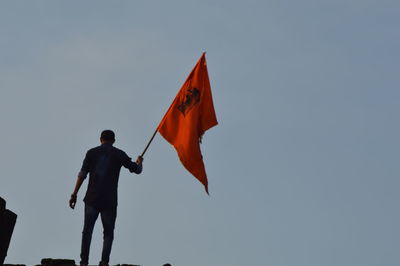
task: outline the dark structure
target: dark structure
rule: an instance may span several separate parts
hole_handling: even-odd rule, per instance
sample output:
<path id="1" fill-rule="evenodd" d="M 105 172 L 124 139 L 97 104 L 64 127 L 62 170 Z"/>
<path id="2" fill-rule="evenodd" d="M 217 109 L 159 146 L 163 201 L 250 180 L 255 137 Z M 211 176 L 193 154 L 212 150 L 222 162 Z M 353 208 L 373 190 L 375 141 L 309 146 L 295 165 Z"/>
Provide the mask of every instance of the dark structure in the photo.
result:
<path id="1" fill-rule="evenodd" d="M 6 201 L 2 198 L 0 196 L 0 265 L 3 265 L 6 256 L 11 238 L 13 232 L 17 217 L 17 215 L 9 210 L 6 209 Z"/>
<path id="2" fill-rule="evenodd" d="M 46 258 L 41 260 L 41 264 L 39 265 L 46 266 L 75 266 L 75 262 L 74 260 L 64 259 L 54 259 Z"/>
<path id="3" fill-rule="evenodd" d="M 34 265 L 37 266 L 77 266 L 75 263 L 75 261 L 70 259 L 59 259 L 45 258 L 41 260 L 41 264 Z M 141 265 L 133 264 L 118 264 L 114 266 L 139 266 Z M 5 264 L 2 266 L 27 266 L 24 264 Z M 98 265 L 94 265 L 92 266 L 96 266 Z"/>
<path id="4" fill-rule="evenodd" d="M 41 264 L 35 265 L 38 266 L 76 266 L 74 260 L 66 259 L 57 259 L 45 258 L 41 260 Z M 118 264 L 115 266 L 139 266 L 141 265 L 127 264 Z M 17 265 L 12 265 L 15 266 Z"/>

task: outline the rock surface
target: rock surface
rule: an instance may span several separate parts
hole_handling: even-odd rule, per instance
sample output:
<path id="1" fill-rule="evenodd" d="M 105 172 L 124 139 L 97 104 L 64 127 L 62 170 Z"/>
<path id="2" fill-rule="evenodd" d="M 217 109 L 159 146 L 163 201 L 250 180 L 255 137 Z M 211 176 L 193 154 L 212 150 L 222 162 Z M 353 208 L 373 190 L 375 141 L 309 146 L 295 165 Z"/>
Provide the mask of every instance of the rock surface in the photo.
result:
<path id="1" fill-rule="evenodd" d="M 38 266 L 76 266 L 75 262 L 74 260 L 66 259 L 57 259 L 45 258 L 41 260 L 41 264 L 35 265 Z M 114 266 L 139 266 L 141 265 L 133 264 L 118 264 Z M 88 265 L 91 266 L 97 266 L 95 265 Z M 12 266 L 17 266 L 16 264 Z M 11 266 L 11 264 L 8 265 Z"/>

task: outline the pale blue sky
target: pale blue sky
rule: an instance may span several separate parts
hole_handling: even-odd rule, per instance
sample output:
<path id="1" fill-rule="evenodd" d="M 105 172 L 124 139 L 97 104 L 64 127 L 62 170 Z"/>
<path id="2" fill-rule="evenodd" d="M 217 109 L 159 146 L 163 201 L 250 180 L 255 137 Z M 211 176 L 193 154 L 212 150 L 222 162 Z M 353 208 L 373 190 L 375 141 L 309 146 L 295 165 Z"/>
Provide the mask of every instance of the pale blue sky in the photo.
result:
<path id="1" fill-rule="evenodd" d="M 400 264 L 399 134 L 400 2 L 387 0 L 285 1 L 49 1 L 1 1 L 0 9 L 0 112 L 2 148 L 0 152 L 0 195 L 6 199 L 8 208 L 19 214 L 6 263 L 38 264 L 43 257 L 78 259 L 83 218 L 83 197 L 87 183 L 82 186 L 75 211 L 69 209 L 67 203 L 86 150 L 97 145 L 100 131 L 107 128 L 115 130 L 117 137 L 116 145 L 134 158 L 141 152 L 176 93 L 203 51 L 207 51 L 209 73 L 219 125 L 206 133 L 202 148 L 209 180 L 210 197 L 206 195 L 201 184 L 182 167 L 173 148 L 158 134 L 145 157 L 143 174 L 136 176 L 123 169 L 120 178 L 118 215 L 111 264 L 130 263 L 148 266 L 169 262 L 174 266 L 394 266 Z M 102 238 L 99 222 L 94 233 L 90 263 L 99 263 Z"/>

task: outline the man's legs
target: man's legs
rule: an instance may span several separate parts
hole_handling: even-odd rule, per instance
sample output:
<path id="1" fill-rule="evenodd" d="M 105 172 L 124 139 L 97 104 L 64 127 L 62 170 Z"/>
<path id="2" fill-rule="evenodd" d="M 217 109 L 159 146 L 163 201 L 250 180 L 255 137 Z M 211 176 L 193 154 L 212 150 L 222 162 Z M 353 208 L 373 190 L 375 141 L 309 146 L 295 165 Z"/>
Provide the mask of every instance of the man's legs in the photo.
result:
<path id="1" fill-rule="evenodd" d="M 104 210 L 101 211 L 101 218 L 103 226 L 104 231 L 103 232 L 103 246 L 101 263 L 107 265 L 109 262 L 110 253 L 111 253 L 112 244 L 114 236 L 114 230 L 117 212 L 116 206 L 114 209 L 110 209 Z"/>
<path id="2" fill-rule="evenodd" d="M 95 208 L 89 205 L 85 204 L 85 209 L 84 226 L 82 234 L 81 253 L 81 265 L 84 264 L 88 265 L 89 253 L 93 230 L 95 223 L 98 217 L 99 211 Z"/>

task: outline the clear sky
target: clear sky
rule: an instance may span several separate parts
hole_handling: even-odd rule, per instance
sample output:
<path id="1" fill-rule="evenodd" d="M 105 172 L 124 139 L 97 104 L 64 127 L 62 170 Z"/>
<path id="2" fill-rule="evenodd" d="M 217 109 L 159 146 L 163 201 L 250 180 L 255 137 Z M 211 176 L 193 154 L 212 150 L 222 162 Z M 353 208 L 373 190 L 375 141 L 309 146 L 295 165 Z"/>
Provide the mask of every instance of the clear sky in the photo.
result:
<path id="1" fill-rule="evenodd" d="M 400 36 L 400 2 L 387 0 L 222 1 L 214 0 L 190 1 L 69 1 L 0 1 L 0 195 L 7 200 L 7 207 L 19 215 L 6 263 L 38 264 L 43 257 L 79 259 L 80 243 L 83 220 L 83 197 L 87 183 L 80 190 L 76 210 L 69 209 L 68 201 L 86 150 L 98 145 L 100 130 L 113 129 L 117 136 L 116 146 L 124 150 L 133 158 L 140 154 L 175 95 L 203 51 L 207 52 L 208 67 L 219 125 L 207 132 L 203 140 L 202 149 L 209 180 L 210 197 L 205 192 L 202 185 L 183 168 L 174 149 L 158 134 L 144 158 L 144 173 L 138 176 L 122 169 L 119 187 L 119 208 L 111 264 L 130 263 L 148 266 L 170 262 L 174 266 L 400 266 L 399 160 Z M 100 259 L 102 228 L 99 222 L 94 232 L 90 262 L 95 265 Z"/>

